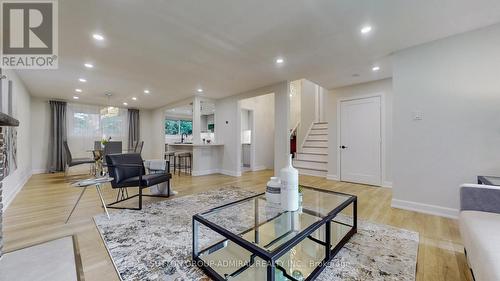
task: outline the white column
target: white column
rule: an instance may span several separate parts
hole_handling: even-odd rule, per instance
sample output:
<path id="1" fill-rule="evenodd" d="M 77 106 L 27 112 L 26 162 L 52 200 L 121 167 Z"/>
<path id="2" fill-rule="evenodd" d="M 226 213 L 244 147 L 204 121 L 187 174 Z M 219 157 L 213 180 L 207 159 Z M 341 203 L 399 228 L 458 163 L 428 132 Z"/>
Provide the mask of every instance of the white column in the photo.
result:
<path id="1" fill-rule="evenodd" d="M 195 97 L 193 101 L 193 118 L 192 122 L 193 136 L 193 143 L 196 144 L 201 144 L 201 123 L 200 125 L 201 119 L 201 108 L 200 97 L 196 96 Z"/>
<path id="2" fill-rule="evenodd" d="M 275 175 L 279 175 L 280 169 L 286 166 L 288 161 L 288 156 L 290 153 L 290 131 L 289 133 L 290 126 L 289 122 L 290 110 L 290 99 L 289 95 L 290 91 L 290 83 L 286 80 L 279 89 L 275 91 L 275 134 L 274 165 Z"/>

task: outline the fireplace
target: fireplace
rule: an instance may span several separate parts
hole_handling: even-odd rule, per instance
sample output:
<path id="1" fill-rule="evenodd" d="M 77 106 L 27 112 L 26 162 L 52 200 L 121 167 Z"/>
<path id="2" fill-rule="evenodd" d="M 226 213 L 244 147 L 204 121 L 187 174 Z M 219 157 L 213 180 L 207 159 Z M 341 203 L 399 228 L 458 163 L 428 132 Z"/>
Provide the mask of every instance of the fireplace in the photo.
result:
<path id="1" fill-rule="evenodd" d="M 2 227 L 3 221 L 3 205 L 2 190 L 4 174 L 5 161 L 4 157 L 5 153 L 5 140 L 4 136 L 6 127 L 16 127 L 19 125 L 19 121 L 15 119 L 4 113 L 0 113 L 0 257 L 2 257 L 3 251 L 3 231 Z"/>

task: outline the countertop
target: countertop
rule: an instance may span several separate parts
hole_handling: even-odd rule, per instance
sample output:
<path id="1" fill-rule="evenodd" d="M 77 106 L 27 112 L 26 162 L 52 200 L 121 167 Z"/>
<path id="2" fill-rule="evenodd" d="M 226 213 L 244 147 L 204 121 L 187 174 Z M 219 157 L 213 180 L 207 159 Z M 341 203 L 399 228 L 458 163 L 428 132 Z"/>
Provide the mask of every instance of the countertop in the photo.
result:
<path id="1" fill-rule="evenodd" d="M 211 144 L 182 144 L 178 143 L 180 144 L 167 144 L 170 146 L 182 146 L 199 147 L 211 147 L 222 146 L 224 145 L 219 143 Z"/>

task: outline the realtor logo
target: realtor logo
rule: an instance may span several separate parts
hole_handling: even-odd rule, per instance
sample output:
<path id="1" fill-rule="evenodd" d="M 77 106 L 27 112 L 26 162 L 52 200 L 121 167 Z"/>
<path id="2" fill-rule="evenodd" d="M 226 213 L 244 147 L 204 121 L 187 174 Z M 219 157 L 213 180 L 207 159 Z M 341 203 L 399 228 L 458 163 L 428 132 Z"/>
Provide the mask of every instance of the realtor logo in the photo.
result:
<path id="1" fill-rule="evenodd" d="M 57 2 L 55 1 L 1 1 L 1 14 L 2 20 L 1 37 L 2 41 L 1 48 L 1 63 L 0 67 L 7 69 L 54 69 L 58 67 L 58 39 Z"/>

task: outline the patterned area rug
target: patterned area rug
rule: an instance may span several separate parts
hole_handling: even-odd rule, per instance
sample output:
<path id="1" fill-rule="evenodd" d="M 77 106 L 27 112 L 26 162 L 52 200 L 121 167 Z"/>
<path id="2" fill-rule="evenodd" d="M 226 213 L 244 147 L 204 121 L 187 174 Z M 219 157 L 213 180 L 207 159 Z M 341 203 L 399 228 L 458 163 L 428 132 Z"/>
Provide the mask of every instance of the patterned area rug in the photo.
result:
<path id="1" fill-rule="evenodd" d="M 110 214 L 110 221 L 103 214 L 93 217 L 122 280 L 210 280 L 191 261 L 192 215 L 211 208 L 253 195 L 255 194 L 232 186 L 178 198 L 147 205 L 140 211 L 121 210 Z M 358 220 L 358 231 L 319 276 L 316 280 L 391 280 L 406 281 L 415 280 L 416 264 L 419 239 L 418 233 L 388 226 Z"/>

